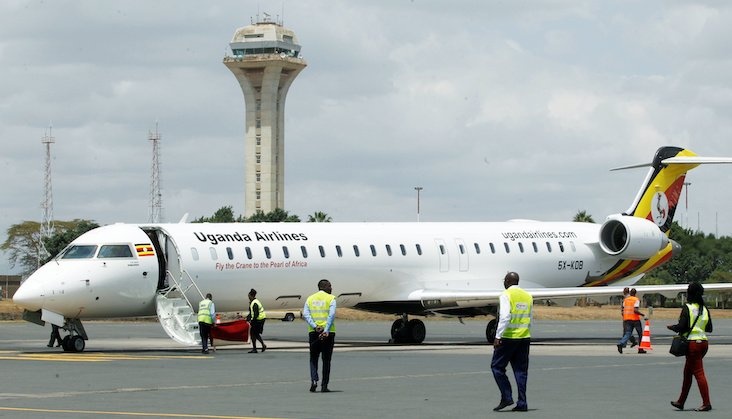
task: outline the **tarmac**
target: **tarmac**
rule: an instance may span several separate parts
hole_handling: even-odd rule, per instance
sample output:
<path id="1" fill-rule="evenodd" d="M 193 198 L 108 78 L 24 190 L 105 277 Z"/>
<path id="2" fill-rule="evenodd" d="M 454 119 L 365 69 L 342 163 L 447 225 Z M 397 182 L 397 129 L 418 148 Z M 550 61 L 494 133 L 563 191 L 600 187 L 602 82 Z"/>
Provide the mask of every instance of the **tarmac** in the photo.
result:
<path id="1" fill-rule="evenodd" d="M 485 320 L 457 321 L 426 321 L 427 338 L 422 345 L 395 345 L 387 343 L 391 321 L 339 321 L 330 385 L 333 393 L 310 393 L 306 335 L 304 321 L 290 322 L 267 321 L 263 335 L 268 346 L 266 353 L 248 354 L 249 345 L 222 346 L 208 355 L 202 355 L 199 348 L 185 348 L 170 340 L 156 322 L 85 322 L 90 339 L 83 353 L 65 353 L 56 348 L 46 348 L 50 328 L 22 322 L 0 322 L 0 417 L 17 418 L 308 418 L 419 418 L 523 416 L 549 418 L 681 417 L 695 412 L 678 412 L 669 405 L 679 394 L 684 360 L 667 354 L 672 333 L 664 328 L 667 321 L 657 320 L 651 324 L 651 351 L 646 355 L 629 348 L 619 355 L 615 345 L 621 331 L 620 321 L 534 321 L 528 389 L 529 413 L 492 412 L 500 397 L 489 368 L 493 348 L 485 343 Z M 704 361 L 714 409 L 703 416 L 729 418 L 732 413 L 732 320 L 714 320 L 715 332 L 710 338 L 710 351 Z M 687 404 L 687 411 L 702 404 L 694 381 Z"/>

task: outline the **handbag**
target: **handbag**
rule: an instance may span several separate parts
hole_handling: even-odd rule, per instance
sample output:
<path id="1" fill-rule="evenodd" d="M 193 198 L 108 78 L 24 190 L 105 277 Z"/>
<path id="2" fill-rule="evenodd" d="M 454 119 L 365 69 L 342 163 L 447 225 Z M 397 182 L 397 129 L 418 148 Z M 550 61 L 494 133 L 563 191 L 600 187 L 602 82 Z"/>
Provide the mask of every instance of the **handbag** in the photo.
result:
<path id="1" fill-rule="evenodd" d="M 698 320 L 703 310 L 703 306 L 696 318 L 689 331 L 686 335 L 678 335 L 673 337 L 670 348 L 669 352 L 676 357 L 685 356 L 687 355 L 689 346 L 688 335 L 690 334 Z"/>

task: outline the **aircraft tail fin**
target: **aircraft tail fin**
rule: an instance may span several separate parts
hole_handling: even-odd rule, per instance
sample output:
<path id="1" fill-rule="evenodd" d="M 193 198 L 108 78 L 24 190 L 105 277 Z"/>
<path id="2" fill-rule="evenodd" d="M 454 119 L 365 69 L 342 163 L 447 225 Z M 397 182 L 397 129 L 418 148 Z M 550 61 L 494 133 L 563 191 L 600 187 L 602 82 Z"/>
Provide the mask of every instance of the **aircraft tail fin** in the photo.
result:
<path id="1" fill-rule="evenodd" d="M 702 164 L 719 164 L 732 163 L 732 158 L 724 157 L 701 157 L 690 151 L 679 147 L 666 146 L 658 149 L 651 163 L 616 168 L 611 170 L 619 170 L 650 166 L 650 170 L 643 183 L 631 206 L 624 214 L 647 219 L 658 225 L 662 232 L 668 234 L 679 200 L 687 172 Z"/>

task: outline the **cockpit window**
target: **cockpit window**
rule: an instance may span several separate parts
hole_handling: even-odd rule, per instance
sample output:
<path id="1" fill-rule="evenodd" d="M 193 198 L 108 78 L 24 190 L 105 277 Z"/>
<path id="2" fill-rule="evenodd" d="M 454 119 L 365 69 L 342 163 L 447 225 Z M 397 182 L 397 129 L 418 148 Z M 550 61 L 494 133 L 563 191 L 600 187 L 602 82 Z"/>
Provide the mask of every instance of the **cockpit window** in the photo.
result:
<path id="1" fill-rule="evenodd" d="M 69 247 L 64 253 L 61 258 L 64 259 L 79 259 L 92 258 L 96 252 L 97 246 L 95 245 L 75 245 Z"/>
<path id="2" fill-rule="evenodd" d="M 97 256 L 99 258 L 128 258 L 133 256 L 129 246 L 127 245 L 102 245 L 99 252 Z"/>

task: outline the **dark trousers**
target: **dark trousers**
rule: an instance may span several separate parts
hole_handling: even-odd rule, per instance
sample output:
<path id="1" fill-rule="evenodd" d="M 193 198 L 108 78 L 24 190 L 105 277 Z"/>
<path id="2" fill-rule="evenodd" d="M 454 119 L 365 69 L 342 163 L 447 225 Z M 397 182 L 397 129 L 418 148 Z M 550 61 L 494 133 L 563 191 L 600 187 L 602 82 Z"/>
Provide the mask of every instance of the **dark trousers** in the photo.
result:
<path id="1" fill-rule="evenodd" d="M 502 339 L 500 345 L 494 349 L 491 367 L 494 377 L 501 393 L 501 401 L 513 401 L 512 388 L 506 373 L 506 367 L 510 364 L 513 371 L 517 386 L 518 398 L 517 407 L 522 408 L 527 407 L 526 392 L 528 373 L 529 360 L 530 339 Z"/>
<path id="2" fill-rule="evenodd" d="M 202 344 L 202 350 L 204 351 L 208 351 L 208 346 L 210 334 L 211 326 L 211 324 L 203 322 L 199 322 L 199 330 L 201 338 Z"/>
<path id="3" fill-rule="evenodd" d="M 331 364 L 331 360 L 334 346 L 335 333 L 329 333 L 328 337 L 324 339 L 319 339 L 319 334 L 313 331 L 309 333 L 310 363 L 310 373 L 312 382 L 318 382 L 318 365 L 319 357 L 322 357 L 323 362 L 322 373 L 322 386 L 327 387 L 329 380 Z"/>
<path id="4" fill-rule="evenodd" d="M 689 341 L 689 347 L 683 372 L 683 381 L 681 393 L 677 402 L 683 405 L 686 400 L 691 387 L 692 376 L 696 379 L 702 399 L 702 405 L 711 405 L 709 395 L 709 390 L 703 366 L 703 358 L 706 354 L 708 350 L 708 341 L 704 340 L 700 341 Z"/>
<path id="5" fill-rule="evenodd" d="M 261 335 L 263 331 L 264 324 L 266 319 L 260 320 L 252 320 L 250 323 L 250 328 L 251 342 L 254 349 L 257 349 L 257 340 L 261 343 L 263 348 L 265 346 Z"/>
<path id="6" fill-rule="evenodd" d="M 633 325 L 629 322 L 632 322 L 628 320 L 623 320 L 622 324 L 623 326 L 623 335 L 621 336 L 624 336 L 628 329 L 633 329 Z M 633 336 L 631 331 L 631 334 L 629 338 L 631 345 L 634 345 L 642 339 L 642 335 L 640 336 L 638 341 L 637 342 L 634 336 Z"/>
<path id="7" fill-rule="evenodd" d="M 51 347 L 54 346 L 54 342 L 58 342 L 58 345 L 61 345 L 62 341 L 59 331 L 59 327 L 53 324 L 52 325 L 52 331 L 51 333 L 49 342 L 47 346 Z"/>
<path id="8" fill-rule="evenodd" d="M 625 330 L 625 334 L 617 344 L 623 346 L 625 346 L 628 341 L 632 335 L 634 329 L 638 335 L 638 342 L 642 341 L 642 335 L 643 331 L 641 321 L 639 320 L 628 320 L 623 322 L 626 325 Z"/>

